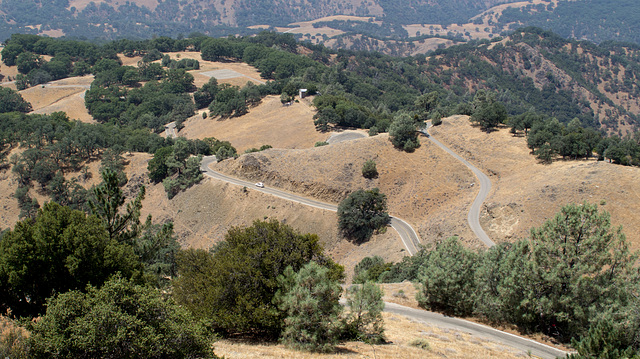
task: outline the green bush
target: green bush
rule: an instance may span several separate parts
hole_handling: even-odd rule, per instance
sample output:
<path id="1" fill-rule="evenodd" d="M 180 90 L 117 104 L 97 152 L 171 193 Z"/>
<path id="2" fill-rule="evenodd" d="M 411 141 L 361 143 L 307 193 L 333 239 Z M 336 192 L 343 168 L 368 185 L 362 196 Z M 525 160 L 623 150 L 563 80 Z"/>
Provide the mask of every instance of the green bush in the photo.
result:
<path id="1" fill-rule="evenodd" d="M 343 269 L 324 255 L 317 236 L 312 234 L 299 234 L 292 227 L 273 221 L 255 221 L 252 226 L 245 228 L 234 227 L 225 235 L 225 240 L 216 245 L 211 252 L 190 249 L 182 252 L 178 255 L 178 278 L 174 280 L 174 294 L 179 303 L 183 305 L 198 317 L 207 318 L 220 333 L 247 333 L 278 337 L 282 329 L 284 315 L 273 301 L 275 293 L 281 289 L 277 279 L 289 267 L 298 270 L 312 260 L 328 268 L 333 279 L 340 280 L 343 276 Z"/>
<path id="2" fill-rule="evenodd" d="M 474 308 L 475 268 L 478 258 L 477 254 L 463 247 L 458 241 L 457 237 L 451 237 L 440 243 L 430 255 L 424 266 L 421 270 L 417 282 L 420 286 L 417 299 L 421 306 L 444 311 L 463 316 L 472 314 Z"/>
<path id="3" fill-rule="evenodd" d="M 417 125 L 415 121 L 408 114 L 400 114 L 394 119 L 389 128 L 389 138 L 394 146 L 407 152 L 411 152 L 420 146 L 418 138 Z"/>
<path id="4" fill-rule="evenodd" d="M 377 282 L 382 273 L 389 270 L 393 264 L 389 263 L 385 263 L 383 258 L 379 256 L 372 257 L 365 257 L 355 266 L 354 271 L 354 276 L 353 283 L 364 283 L 368 281 Z"/>
<path id="5" fill-rule="evenodd" d="M 72 291 L 58 295 L 49 301 L 46 314 L 33 325 L 32 335 L 29 339 L 30 353 L 31 357 L 84 358 L 131 357 L 146 358 L 216 358 L 213 352 L 211 337 L 203 324 L 195 320 L 187 310 L 176 304 L 173 300 L 164 298 L 157 289 L 136 285 L 132 282 L 121 278 L 114 278 L 104 284 L 101 288 L 89 287 L 87 293 Z"/>
<path id="6" fill-rule="evenodd" d="M 422 338 L 416 338 L 409 342 L 409 345 L 412 346 L 425 350 L 430 350 L 431 348 L 429 343 L 426 339 Z"/>
<path id="7" fill-rule="evenodd" d="M 431 122 L 433 126 L 438 126 L 442 124 L 442 116 L 439 112 L 435 111 L 437 112 L 432 116 Z"/>
<path id="8" fill-rule="evenodd" d="M 363 165 L 362 170 L 362 174 L 364 178 L 371 179 L 376 178 L 378 177 L 378 173 L 376 165 L 376 162 L 371 159 L 366 161 Z"/>
<path id="9" fill-rule="evenodd" d="M 349 312 L 346 318 L 345 331 L 349 339 L 357 339 L 366 343 L 379 344 L 385 342 L 384 333 L 384 322 L 382 316 L 382 312 L 384 308 L 383 295 L 382 289 L 377 285 L 369 281 L 363 284 L 351 286 L 347 291 L 347 305 Z"/>

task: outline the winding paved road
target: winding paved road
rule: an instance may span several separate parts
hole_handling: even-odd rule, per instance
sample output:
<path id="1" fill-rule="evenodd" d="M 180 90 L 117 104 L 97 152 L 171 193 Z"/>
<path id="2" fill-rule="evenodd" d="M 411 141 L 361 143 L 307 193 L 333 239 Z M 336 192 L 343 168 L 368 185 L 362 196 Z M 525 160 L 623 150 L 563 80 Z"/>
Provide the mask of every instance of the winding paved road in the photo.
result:
<path id="1" fill-rule="evenodd" d="M 326 203 L 277 189 L 267 187 L 261 188 L 256 187 L 253 183 L 222 174 L 211 169 L 208 166 L 216 161 L 215 156 L 205 156 L 201 163 L 201 171 L 210 177 L 241 186 L 243 186 L 284 199 L 316 208 L 337 212 L 337 205 Z M 391 217 L 391 225 L 398 233 L 409 255 L 413 255 L 418 252 L 419 238 L 417 234 L 411 225 L 401 219 L 395 217 Z"/>
<path id="2" fill-rule="evenodd" d="M 491 189 L 491 182 L 488 176 L 487 176 L 477 168 L 437 140 L 432 137 L 428 132 L 428 128 L 432 126 L 428 123 L 426 128 L 421 131 L 432 142 L 454 157 L 468 167 L 478 179 L 480 186 L 479 191 L 474 201 L 468 214 L 468 223 L 474 233 L 487 247 L 493 247 L 495 244 L 488 236 L 481 226 L 479 221 L 481 208 Z"/>
<path id="3" fill-rule="evenodd" d="M 546 359 L 566 356 L 566 352 L 538 342 L 476 323 L 461 319 L 447 316 L 437 313 L 407 307 L 393 303 L 385 302 L 385 311 L 405 316 L 413 320 L 468 333 L 474 336 L 485 338 L 529 353 L 534 356 Z M 316 208 L 337 212 L 337 206 L 280 190 L 267 187 L 261 188 L 255 187 L 254 183 L 238 179 L 212 170 L 209 165 L 217 160 L 214 156 L 205 156 L 201 163 L 201 171 L 210 177 L 229 183 L 249 188 L 281 198 Z M 479 229 L 487 241 L 483 240 L 489 247 L 494 244 L 486 235 L 479 224 L 479 210 L 481 205 L 488 193 L 491 185 L 489 179 L 475 167 L 430 136 L 425 128 L 423 132 L 429 139 L 472 169 L 481 182 L 481 188 L 469 216 L 469 221 L 475 233 Z M 414 255 L 418 250 L 419 239 L 416 233 L 409 224 L 398 218 L 392 217 L 391 226 L 397 231 L 405 246 L 409 255 Z M 473 215 L 476 223 L 472 225 Z"/>

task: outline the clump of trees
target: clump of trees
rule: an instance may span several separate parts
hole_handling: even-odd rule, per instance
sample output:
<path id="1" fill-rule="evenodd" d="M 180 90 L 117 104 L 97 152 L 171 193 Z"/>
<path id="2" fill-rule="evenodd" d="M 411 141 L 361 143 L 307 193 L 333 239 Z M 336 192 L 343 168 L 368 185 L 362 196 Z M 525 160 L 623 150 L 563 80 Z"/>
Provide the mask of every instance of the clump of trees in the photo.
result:
<path id="1" fill-rule="evenodd" d="M 152 152 L 171 141 L 144 130 L 135 130 L 130 127 L 116 127 L 109 125 L 95 125 L 72 121 L 61 111 L 47 115 L 29 115 L 13 112 L 0 115 L 0 164 L 10 165 L 19 183 L 15 194 L 21 209 L 21 218 L 34 216 L 40 205 L 29 194 L 30 189 L 35 187 L 58 203 L 72 208 L 87 211 L 87 190 L 79 184 L 86 179 L 86 172 L 75 178 L 67 179 L 65 174 L 82 170 L 87 161 L 102 159 L 103 167 L 119 171 L 124 160 L 121 155 L 125 151 Z M 18 145 L 25 149 L 22 153 L 13 155 L 6 161 L 7 154 Z"/>
<path id="2" fill-rule="evenodd" d="M 339 280 L 342 276 L 342 268 L 325 256 L 316 235 L 296 233 L 293 228 L 275 221 L 255 221 L 252 226 L 244 228 L 235 227 L 230 230 L 222 241 L 210 251 L 198 250 L 187 250 L 181 253 L 178 258 L 179 277 L 174 281 L 174 290 L 177 301 L 186 307 L 197 316 L 209 319 L 217 330 L 222 333 L 242 332 L 247 333 L 260 333 L 278 338 L 282 330 L 284 315 L 273 302 L 274 297 L 279 288 L 278 276 L 283 275 L 288 266 L 296 273 L 307 263 L 313 260 L 330 269 L 334 279 Z"/>
<path id="3" fill-rule="evenodd" d="M 378 188 L 370 190 L 359 190 L 352 193 L 339 204 L 338 209 L 338 227 L 346 237 L 356 242 L 363 242 L 369 240 L 375 231 L 379 231 L 386 227 L 390 222 L 391 218 L 387 212 L 386 196 L 380 192 Z"/>
<path id="4" fill-rule="evenodd" d="M 183 138 L 177 138 L 171 146 L 164 147 L 160 148 L 154 153 L 154 157 L 149 161 L 147 168 L 149 172 L 149 177 L 153 182 L 158 183 L 162 182 L 169 199 L 173 198 L 178 193 L 200 182 L 203 177 L 200 171 L 200 163 L 202 160 L 202 156 L 210 155 L 221 146 L 216 139 L 194 140 L 187 140 Z"/>
<path id="5" fill-rule="evenodd" d="M 532 228 L 529 239 L 497 245 L 483 252 L 475 252 L 463 247 L 455 237 L 447 239 L 431 250 L 423 250 L 413 257 L 391 266 L 380 258 L 365 259 L 357 267 L 359 280 L 396 281 L 411 279 L 419 285 L 418 301 L 422 306 L 461 316 L 478 315 L 492 322 L 513 324 L 528 332 L 542 332 L 566 343 L 573 341 L 581 358 L 599 354 L 605 349 L 610 353 L 638 353 L 639 310 L 637 253 L 631 253 L 621 228 L 612 228 L 609 214 L 591 203 L 565 205 L 558 214 L 538 228 Z"/>
<path id="6" fill-rule="evenodd" d="M 358 314 L 344 316 L 338 301 L 342 290 L 339 284 L 343 278 L 343 268 L 332 261 L 325 255 L 316 235 L 298 233 L 289 226 L 272 221 L 255 221 L 252 226 L 244 228 L 234 227 L 227 234 L 224 240 L 209 251 L 191 249 L 181 252 L 178 258 L 178 276 L 174 282 L 174 293 L 177 301 L 191 311 L 195 316 L 207 319 L 216 330 L 224 335 L 237 333 L 258 334 L 273 338 L 280 338 L 291 347 L 304 350 L 326 352 L 333 351 L 339 339 L 355 339 L 382 335 L 382 325 L 378 310 L 383 302 L 375 294 L 364 294 L 365 299 L 359 299 Z M 367 287 L 366 293 L 376 290 Z"/>
<path id="7" fill-rule="evenodd" d="M 171 223 L 152 224 L 150 215 L 144 223 L 139 219 L 145 187 L 141 187 L 136 198 L 127 203 L 122 191 L 118 175 L 107 168 L 102 173 L 102 183 L 93 189 L 88 198 L 90 214 L 52 202 L 47 203 L 29 219 L 17 223 L 13 229 L 5 231 L 0 235 L 0 311 L 19 318 L 40 316 L 40 321 L 24 322 L 29 335 L 17 335 L 1 342 L 0 352 L 12 348 L 11 357 L 40 357 L 54 352 L 61 357 L 104 356 L 136 356 L 152 358 L 157 356 L 214 358 L 211 345 L 213 336 L 206 326 L 165 295 L 169 280 L 177 274 L 175 258 L 179 248 Z"/>
<path id="8" fill-rule="evenodd" d="M 16 112 L 20 112 L 25 113 L 30 112 L 32 108 L 31 104 L 24 100 L 24 99 L 20 94 L 13 90 L 9 88 L 5 87 L 0 87 L 0 113 Z"/>
<path id="9" fill-rule="evenodd" d="M 547 119 L 538 114 L 532 113 L 526 113 L 511 120 L 512 132 L 516 134 L 523 128 L 527 137 L 527 144 L 534 155 L 543 162 L 549 163 L 559 156 L 570 159 L 589 158 L 593 157 L 595 152 L 600 160 L 609 159 L 615 164 L 640 166 L 640 146 L 637 140 L 638 134 L 621 138 L 617 136 L 606 137 L 601 132 L 589 127 L 584 127 L 579 119 L 575 118 L 565 126 L 555 118 Z"/>
<path id="10" fill-rule="evenodd" d="M 470 118 L 471 122 L 477 124 L 485 131 L 490 131 L 496 128 L 498 125 L 503 124 L 507 121 L 508 115 L 505 105 L 495 99 L 495 93 L 484 91 L 486 90 L 479 90 L 475 95 L 472 105 L 473 111 Z"/>

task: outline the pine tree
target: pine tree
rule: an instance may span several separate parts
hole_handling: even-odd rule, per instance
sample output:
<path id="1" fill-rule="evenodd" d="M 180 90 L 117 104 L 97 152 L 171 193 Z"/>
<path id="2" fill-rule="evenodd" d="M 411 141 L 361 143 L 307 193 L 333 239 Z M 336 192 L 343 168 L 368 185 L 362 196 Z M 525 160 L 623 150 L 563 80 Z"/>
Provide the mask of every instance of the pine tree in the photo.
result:
<path id="1" fill-rule="evenodd" d="M 347 305 L 350 310 L 347 320 L 346 330 L 354 337 L 368 343 L 380 343 L 384 342 L 384 322 L 382 316 L 382 312 L 384 308 L 384 303 L 382 299 L 383 293 L 380 287 L 372 282 L 368 281 L 361 285 L 354 285 L 348 289 L 347 296 Z"/>
<path id="2" fill-rule="evenodd" d="M 533 264 L 532 275 L 532 290 L 525 299 L 531 303 L 533 312 L 538 313 L 538 319 L 544 330 L 577 333 L 584 331 L 592 317 L 609 305 L 609 301 L 615 301 L 634 261 L 629 252 L 625 237 L 620 228 L 611 228 L 610 215 L 606 212 L 598 210 L 597 205 L 585 203 L 579 205 L 573 204 L 565 206 L 555 217 L 544 223 L 542 227 L 531 229 L 530 243 L 532 250 L 530 258 Z"/>
<path id="3" fill-rule="evenodd" d="M 457 237 L 450 237 L 440 244 L 431 253 L 425 265 L 421 270 L 418 276 L 418 282 L 421 288 L 418 294 L 418 302 L 423 306 L 450 312 L 456 315 L 468 315 L 472 313 L 474 305 L 474 275 L 478 260 L 478 255 L 462 246 L 458 241 Z"/>
<path id="4" fill-rule="evenodd" d="M 331 278 L 329 270 L 314 262 L 310 262 L 299 270 L 296 274 L 290 266 L 285 271 L 284 275 L 278 279 L 283 290 L 278 299 L 280 309 L 286 313 L 284 330 L 281 337 L 283 342 L 296 349 L 319 352 L 330 352 L 334 351 L 340 329 L 338 317 L 342 309 L 339 303 L 339 298 L 342 290 L 337 280 Z"/>

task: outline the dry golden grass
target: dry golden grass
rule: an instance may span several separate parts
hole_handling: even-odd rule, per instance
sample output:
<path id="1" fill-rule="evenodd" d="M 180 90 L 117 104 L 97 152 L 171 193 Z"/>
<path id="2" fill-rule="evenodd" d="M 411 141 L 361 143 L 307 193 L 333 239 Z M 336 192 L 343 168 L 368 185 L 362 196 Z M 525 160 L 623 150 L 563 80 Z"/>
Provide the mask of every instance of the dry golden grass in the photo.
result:
<path id="1" fill-rule="evenodd" d="M 526 237 L 530 228 L 534 226 L 539 226 L 547 219 L 552 217 L 564 204 L 587 202 L 602 204 L 601 208 L 611 213 L 613 225 L 622 225 L 629 241 L 635 249 L 640 249 L 640 223 L 636 220 L 640 209 L 640 168 L 620 166 L 593 160 L 564 161 L 559 160 L 549 165 L 541 164 L 530 154 L 524 137 L 513 137 L 506 128 L 488 134 L 471 125 L 465 115 L 444 120 L 443 125 L 430 129 L 434 136 L 481 169 L 490 176 L 493 183 L 492 191 L 484 207 L 481 222 L 490 237 L 497 241 L 508 241 Z"/>
<path id="2" fill-rule="evenodd" d="M 0 74 L 4 75 L 5 76 L 2 82 L 6 82 L 10 81 L 9 78 L 10 77 L 12 81 L 17 75 L 19 73 L 17 69 L 17 66 L 8 66 L 6 65 L 2 62 L 0 62 Z M 0 51 L 2 51 L 2 47 L 0 47 Z"/>
<path id="3" fill-rule="evenodd" d="M 229 141 L 241 152 L 249 148 L 261 146 L 267 144 L 277 148 L 304 148 L 313 147 L 316 142 L 325 140 L 330 136 L 316 131 L 313 121 L 314 109 L 310 106 L 309 99 L 304 99 L 298 103 L 294 103 L 290 106 L 283 106 L 278 96 L 267 96 L 257 107 L 251 108 L 248 114 L 237 118 L 221 119 L 217 117 L 203 119 L 200 113 L 185 122 L 185 127 L 178 135 L 190 138 L 197 138 L 214 137 L 221 140 Z"/>
<path id="4" fill-rule="evenodd" d="M 217 170 L 254 181 L 262 181 L 266 185 L 280 188 L 330 202 L 337 203 L 356 189 L 378 187 L 388 198 L 390 213 L 406 220 L 417 229 L 424 243 L 435 242 L 456 233 L 469 242 L 471 233 L 466 224 L 466 211 L 475 196 L 475 189 L 470 186 L 474 179 L 469 170 L 461 164 L 451 160 L 447 154 L 429 142 L 423 140 L 423 145 L 413 153 L 407 153 L 393 148 L 386 134 L 315 148 L 296 150 L 271 150 L 242 156 L 236 160 L 225 161 L 215 166 Z M 368 180 L 362 177 L 361 170 L 363 164 L 368 158 L 376 161 L 379 174 L 378 179 Z"/>
<path id="5" fill-rule="evenodd" d="M 84 99 L 84 93 L 93 80 L 93 76 L 86 76 L 82 77 L 74 77 L 51 82 L 43 86 L 36 86 L 20 91 L 24 99 L 32 104 L 33 109 L 33 113 L 48 114 L 58 111 L 62 111 L 66 112 L 69 118 L 91 123 L 94 121 L 85 106 Z"/>
<path id="6" fill-rule="evenodd" d="M 302 359 L 363 358 L 393 359 L 398 358 L 414 359 L 431 358 L 514 358 L 526 356 L 526 353 L 509 348 L 494 342 L 458 331 L 442 328 L 425 323 L 412 321 L 402 316 L 384 313 L 385 333 L 388 343 L 383 345 L 370 345 L 360 342 L 346 342 L 339 345 L 335 354 L 322 354 L 297 351 L 286 348 L 283 344 L 269 343 L 253 343 L 241 340 L 221 340 L 214 344 L 216 354 L 230 359 L 237 358 L 298 358 Z M 411 344 L 417 340 L 428 345 L 429 349 L 423 349 Z"/>

